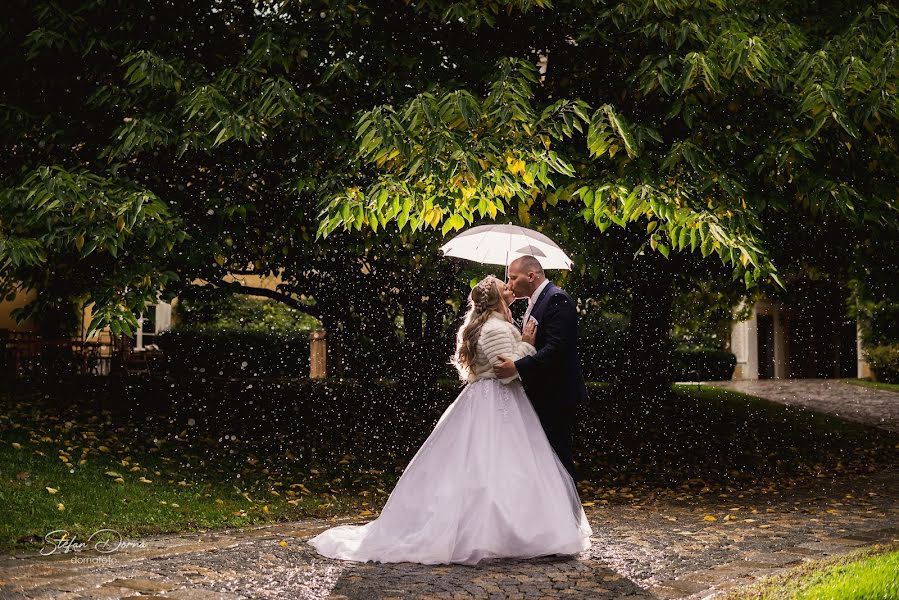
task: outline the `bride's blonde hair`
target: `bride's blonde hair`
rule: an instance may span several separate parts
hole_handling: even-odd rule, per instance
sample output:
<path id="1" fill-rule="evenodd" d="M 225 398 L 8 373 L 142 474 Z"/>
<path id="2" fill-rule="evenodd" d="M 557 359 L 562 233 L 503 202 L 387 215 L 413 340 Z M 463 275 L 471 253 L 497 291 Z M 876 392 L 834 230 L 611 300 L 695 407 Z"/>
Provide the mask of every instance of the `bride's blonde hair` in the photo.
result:
<path id="1" fill-rule="evenodd" d="M 471 290 L 468 301 L 469 308 L 465 316 L 464 321 L 457 334 L 457 340 L 456 351 L 451 361 L 458 371 L 462 381 L 467 380 L 477 348 L 477 343 L 481 330 L 493 311 L 505 311 L 507 307 L 502 295 L 503 283 L 496 277 L 489 275 L 482 280 Z"/>

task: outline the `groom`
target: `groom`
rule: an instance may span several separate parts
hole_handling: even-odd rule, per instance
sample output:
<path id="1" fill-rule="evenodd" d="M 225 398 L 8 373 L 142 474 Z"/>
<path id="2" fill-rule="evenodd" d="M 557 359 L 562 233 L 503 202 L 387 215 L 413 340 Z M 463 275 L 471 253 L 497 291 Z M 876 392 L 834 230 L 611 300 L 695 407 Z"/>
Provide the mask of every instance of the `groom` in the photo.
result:
<path id="1" fill-rule="evenodd" d="M 529 305 L 523 321 L 524 326 L 531 318 L 537 322 L 535 345 L 538 353 L 513 361 L 505 356 L 493 369 L 498 378 L 513 377 L 517 372 L 551 445 L 567 470 L 576 481 L 576 473 L 573 461 L 572 438 L 577 403 L 588 399 L 577 351 L 577 316 L 574 302 L 566 292 L 546 279 L 542 266 L 534 256 L 526 255 L 515 260 L 508 266 L 508 284 L 517 299 L 529 298 Z"/>

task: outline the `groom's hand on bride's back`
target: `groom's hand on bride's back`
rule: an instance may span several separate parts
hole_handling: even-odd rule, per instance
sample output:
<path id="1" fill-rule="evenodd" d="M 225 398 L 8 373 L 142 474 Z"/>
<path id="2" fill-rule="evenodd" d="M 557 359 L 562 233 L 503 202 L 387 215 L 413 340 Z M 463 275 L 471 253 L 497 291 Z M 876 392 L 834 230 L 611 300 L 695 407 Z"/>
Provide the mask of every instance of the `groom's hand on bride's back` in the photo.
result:
<path id="1" fill-rule="evenodd" d="M 501 355 L 497 358 L 499 359 L 494 365 L 494 374 L 499 379 L 504 379 L 516 376 L 517 374 L 517 369 L 513 360 L 512 359 Z"/>

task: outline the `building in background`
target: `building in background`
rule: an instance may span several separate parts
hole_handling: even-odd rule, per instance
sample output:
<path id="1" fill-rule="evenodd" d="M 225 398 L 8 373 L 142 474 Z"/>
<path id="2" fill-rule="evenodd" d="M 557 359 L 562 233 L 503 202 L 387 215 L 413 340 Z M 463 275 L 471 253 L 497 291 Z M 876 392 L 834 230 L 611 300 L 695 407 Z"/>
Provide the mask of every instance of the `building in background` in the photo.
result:
<path id="1" fill-rule="evenodd" d="M 793 306 L 770 300 L 755 302 L 748 320 L 736 322 L 732 326 L 729 346 L 737 361 L 733 379 L 827 378 L 869 378 L 872 374 L 864 358 L 859 324 L 855 320 L 842 316 L 840 311 L 828 310 L 824 301 L 800 306 Z"/>

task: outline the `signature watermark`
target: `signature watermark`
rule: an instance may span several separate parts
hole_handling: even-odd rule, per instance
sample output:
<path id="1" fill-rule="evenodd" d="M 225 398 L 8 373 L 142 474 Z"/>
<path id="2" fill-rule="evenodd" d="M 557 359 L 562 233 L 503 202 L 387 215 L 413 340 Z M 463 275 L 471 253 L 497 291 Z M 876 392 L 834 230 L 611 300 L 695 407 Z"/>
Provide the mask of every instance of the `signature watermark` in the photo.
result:
<path id="1" fill-rule="evenodd" d="M 71 535 L 65 530 L 55 530 L 45 534 L 44 543 L 39 553 L 43 556 L 58 554 L 76 553 L 88 550 L 93 550 L 102 555 L 107 555 L 128 548 L 144 548 L 145 544 L 141 541 L 127 540 L 117 531 L 113 529 L 100 529 L 91 534 L 85 541 L 78 540 L 77 536 Z M 73 557 L 70 561 L 81 564 L 107 564 L 117 562 L 114 558 L 107 556 L 89 556 L 85 557 Z"/>

